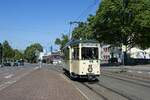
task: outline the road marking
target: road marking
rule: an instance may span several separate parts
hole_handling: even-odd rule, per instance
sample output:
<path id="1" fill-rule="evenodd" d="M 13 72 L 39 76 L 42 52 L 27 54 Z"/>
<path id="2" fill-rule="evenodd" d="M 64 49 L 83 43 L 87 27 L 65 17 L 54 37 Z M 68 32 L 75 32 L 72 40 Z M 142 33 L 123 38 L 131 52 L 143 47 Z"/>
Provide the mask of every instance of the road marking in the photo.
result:
<path id="1" fill-rule="evenodd" d="M 39 69 L 39 67 L 35 67 L 34 70 Z"/>
<path id="2" fill-rule="evenodd" d="M 11 78 L 13 79 L 10 81 L 8 81 L 2 84 L 0 84 L 0 91 L 9 86 L 15 83 L 21 79 L 22 78 L 34 71 L 40 67 L 36 67 L 34 68 L 28 72 L 24 73 L 20 76 L 18 78 L 18 76 L 14 78 L 16 79 Z M 12 77 L 12 75 L 7 75 L 6 79 L 7 78 Z M 14 75 L 13 74 L 13 76 L 14 76 Z"/>
<path id="3" fill-rule="evenodd" d="M 137 71 L 137 73 L 143 73 L 141 71 Z"/>
<path id="4" fill-rule="evenodd" d="M 6 82 L 5 83 L 0 85 L 0 90 L 2 90 L 7 87 L 10 86 L 10 85 L 15 83 L 16 81 L 15 79 L 14 81 L 10 81 Z"/>
<path id="5" fill-rule="evenodd" d="M 2 84 L 1 83 L 0 88 L 4 86 L 4 84 Z"/>
<path id="6" fill-rule="evenodd" d="M 11 74 L 3 77 L 7 79 L 13 77 L 15 75 Z"/>
<path id="7" fill-rule="evenodd" d="M 7 85 L 12 84 L 16 82 L 16 80 L 12 81 L 9 81 L 4 83 L 4 85 Z"/>
<path id="8" fill-rule="evenodd" d="M 128 72 L 131 72 L 129 73 L 134 72 L 132 70 L 128 70 Z"/>

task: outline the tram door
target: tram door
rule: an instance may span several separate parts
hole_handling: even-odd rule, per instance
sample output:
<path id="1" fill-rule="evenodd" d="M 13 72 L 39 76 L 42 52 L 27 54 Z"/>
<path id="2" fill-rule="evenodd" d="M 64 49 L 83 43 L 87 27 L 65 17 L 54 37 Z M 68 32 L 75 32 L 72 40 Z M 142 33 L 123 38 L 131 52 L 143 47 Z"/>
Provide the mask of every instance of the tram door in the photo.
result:
<path id="1" fill-rule="evenodd" d="M 72 72 L 76 73 L 74 74 L 79 74 L 79 47 L 77 45 L 76 47 L 72 47 L 72 53 L 71 64 L 71 68 Z"/>

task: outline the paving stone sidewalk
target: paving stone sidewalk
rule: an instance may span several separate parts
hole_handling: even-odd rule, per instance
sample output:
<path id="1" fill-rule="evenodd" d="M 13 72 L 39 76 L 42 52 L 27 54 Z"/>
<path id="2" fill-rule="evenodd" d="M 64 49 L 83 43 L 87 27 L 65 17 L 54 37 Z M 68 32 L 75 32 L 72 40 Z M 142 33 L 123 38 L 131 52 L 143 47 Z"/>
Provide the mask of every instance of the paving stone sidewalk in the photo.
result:
<path id="1" fill-rule="evenodd" d="M 84 96 L 68 81 L 63 78 L 60 73 L 50 70 L 49 70 L 45 68 L 40 68 L 42 69 L 38 69 L 24 77 L 22 79 L 6 88 L 0 91 L 0 100 L 86 100 Z"/>

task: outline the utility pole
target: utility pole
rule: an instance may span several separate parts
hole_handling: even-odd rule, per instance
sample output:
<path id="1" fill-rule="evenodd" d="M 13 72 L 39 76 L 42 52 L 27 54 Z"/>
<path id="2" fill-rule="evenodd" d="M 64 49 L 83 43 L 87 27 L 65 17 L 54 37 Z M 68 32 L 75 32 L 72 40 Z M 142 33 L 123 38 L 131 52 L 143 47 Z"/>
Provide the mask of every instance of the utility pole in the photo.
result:
<path id="1" fill-rule="evenodd" d="M 71 29 L 71 26 L 75 24 L 80 24 L 82 22 L 74 21 L 70 21 L 69 24 L 70 24 L 69 33 L 69 37 L 70 41 L 72 37 Z"/>

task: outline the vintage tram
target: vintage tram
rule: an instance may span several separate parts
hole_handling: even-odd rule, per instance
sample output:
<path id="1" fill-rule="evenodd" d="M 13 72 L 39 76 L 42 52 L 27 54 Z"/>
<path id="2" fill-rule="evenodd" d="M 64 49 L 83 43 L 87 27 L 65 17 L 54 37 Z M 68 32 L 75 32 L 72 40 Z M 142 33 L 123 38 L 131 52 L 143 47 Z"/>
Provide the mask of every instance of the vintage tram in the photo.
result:
<path id="1" fill-rule="evenodd" d="M 73 40 L 69 42 L 68 42 L 63 49 L 64 61 L 63 65 L 63 69 L 64 71 L 69 73 L 69 75 L 73 78 L 89 78 L 87 79 L 92 80 L 96 79 L 96 77 L 100 75 L 100 45 L 97 41 L 91 40 Z"/>

